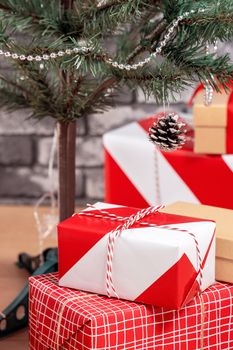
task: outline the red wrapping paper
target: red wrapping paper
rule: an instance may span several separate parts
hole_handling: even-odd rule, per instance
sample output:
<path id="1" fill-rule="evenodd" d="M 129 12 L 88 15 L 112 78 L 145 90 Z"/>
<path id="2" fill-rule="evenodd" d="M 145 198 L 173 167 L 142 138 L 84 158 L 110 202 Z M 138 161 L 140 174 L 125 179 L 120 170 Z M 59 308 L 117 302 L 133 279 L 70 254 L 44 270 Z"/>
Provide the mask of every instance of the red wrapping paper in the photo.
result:
<path id="1" fill-rule="evenodd" d="M 232 92 L 229 97 L 227 113 L 227 126 L 226 131 L 227 135 L 226 140 L 226 153 L 233 154 L 233 92 Z"/>
<path id="2" fill-rule="evenodd" d="M 116 239 L 113 251 L 112 276 L 113 282 L 117 295 L 121 298 L 164 307 L 168 309 L 177 309 L 192 299 L 200 289 L 203 290 L 215 282 L 215 222 L 205 220 L 156 212 L 147 216 L 135 223 L 129 228 L 124 230 Z M 97 203 L 95 208 L 91 210 L 86 210 L 64 221 L 58 225 L 59 279 L 59 285 L 106 295 L 117 296 L 112 289 L 108 290 L 107 283 L 107 271 L 108 267 L 107 258 L 109 233 L 115 229 L 123 222 L 111 218 L 115 215 L 126 218 L 137 213 L 139 209 Z"/>
<path id="3" fill-rule="evenodd" d="M 229 350 L 233 348 L 233 286 L 225 284 L 218 283 L 209 288 L 180 311 L 165 311 L 160 308 L 114 299 L 110 299 L 96 295 L 59 287 L 57 274 L 49 274 L 30 278 L 29 301 L 29 335 L 30 341 L 29 350 L 153 350 L 195 350 L 199 349 L 206 350 Z"/>
<path id="4" fill-rule="evenodd" d="M 157 150 L 148 140 L 148 132 L 149 128 L 153 122 L 153 118 L 148 118 L 140 121 L 129 124 L 121 128 L 111 131 L 104 136 L 105 158 L 105 200 L 106 202 L 143 208 L 149 205 L 164 204 L 170 204 L 177 201 L 182 201 L 194 203 L 198 203 L 220 207 L 233 209 L 233 155 L 211 155 L 195 154 L 192 149 L 185 148 L 172 152 L 165 152 Z"/>

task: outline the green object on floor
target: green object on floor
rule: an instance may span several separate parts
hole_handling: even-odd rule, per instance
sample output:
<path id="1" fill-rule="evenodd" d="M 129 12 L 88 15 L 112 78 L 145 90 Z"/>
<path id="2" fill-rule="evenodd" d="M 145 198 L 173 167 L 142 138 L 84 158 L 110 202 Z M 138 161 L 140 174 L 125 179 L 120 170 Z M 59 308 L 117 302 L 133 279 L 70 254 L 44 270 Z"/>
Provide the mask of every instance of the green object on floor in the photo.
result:
<path id="1" fill-rule="evenodd" d="M 1 338 L 19 329 L 26 327 L 28 323 L 28 297 L 29 287 L 28 282 L 18 295 L 6 308 L 0 315 L 0 338 Z M 33 272 L 32 275 L 38 275 L 57 271 L 58 265 L 57 248 L 51 248 L 46 250 L 43 254 L 44 258 L 45 258 L 44 263 Z M 38 261 L 38 257 L 32 258 L 31 259 L 28 255 L 25 261 L 22 260 L 22 254 L 20 254 L 19 259 L 19 263 L 20 267 L 24 267 L 29 271 L 31 271 L 31 261 Z M 24 263 L 27 262 L 27 264 Z"/>

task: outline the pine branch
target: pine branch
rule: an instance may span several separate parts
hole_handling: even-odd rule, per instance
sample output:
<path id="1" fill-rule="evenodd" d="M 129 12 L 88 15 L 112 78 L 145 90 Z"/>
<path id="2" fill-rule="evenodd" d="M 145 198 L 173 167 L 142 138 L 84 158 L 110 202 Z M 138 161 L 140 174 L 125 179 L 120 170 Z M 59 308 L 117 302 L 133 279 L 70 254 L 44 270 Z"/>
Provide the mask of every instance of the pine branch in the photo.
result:
<path id="1" fill-rule="evenodd" d="M 30 94 L 31 92 L 21 85 L 20 85 L 14 81 L 10 80 L 9 78 L 5 77 L 2 75 L 0 75 L 0 81 L 4 82 L 4 83 L 13 87 L 18 91 L 20 91 L 26 94 Z"/>
<path id="2" fill-rule="evenodd" d="M 114 6 L 109 7 L 99 10 L 99 8 L 94 8 L 87 12 L 83 19 L 84 26 L 83 27 L 83 34 L 89 33 L 91 32 L 96 35 L 101 36 L 105 35 L 119 28 L 128 21 L 132 22 L 136 22 L 141 16 L 144 10 L 152 6 L 152 0 L 132 0 L 123 2 L 115 3 Z"/>
<path id="3" fill-rule="evenodd" d="M 24 0 L 19 0 L 16 2 L 9 0 L 1 0 L 0 9 L 0 20 L 5 23 L 22 32 L 26 32 L 31 34 L 33 28 L 34 35 L 36 33 L 44 34 L 46 30 L 48 34 L 54 35 L 56 31 L 55 29 L 59 11 L 56 0 L 51 0 L 48 2 L 44 0 L 37 1 L 37 0 L 28 1 Z"/>
<path id="4" fill-rule="evenodd" d="M 20 108 L 24 108 L 28 107 L 28 103 L 26 97 L 25 90 L 20 86 L 6 77 L 5 77 L 1 75 L 0 78 L 0 107 L 3 108 L 10 110 L 14 110 Z"/>
<path id="5" fill-rule="evenodd" d="M 108 1 L 104 4 L 100 6 L 98 6 L 98 11 L 105 10 L 117 5 L 123 4 L 129 1 L 130 0 L 114 0 L 116 1 L 112 0 L 114 1 Z"/>
<path id="6" fill-rule="evenodd" d="M 72 91 L 71 90 L 71 95 L 68 101 L 67 102 L 67 108 L 66 108 L 68 115 L 69 113 L 72 108 L 73 102 L 80 88 L 81 83 L 83 79 L 83 77 L 79 77 L 77 80 L 77 81 Z"/>
<path id="7" fill-rule="evenodd" d="M 29 106 L 26 99 L 20 94 L 17 93 L 13 91 L 10 91 L 9 88 L 5 88 L 0 85 L 0 107 L 9 111 L 14 111 L 18 109 L 25 108 L 29 107 Z"/>
<path id="8" fill-rule="evenodd" d="M 111 87 L 113 87 L 117 80 L 115 77 L 111 77 L 111 78 L 104 80 L 97 88 L 88 99 L 88 101 L 91 101 L 96 99 L 97 98 L 104 92 Z"/>
<path id="9" fill-rule="evenodd" d="M 165 29 L 167 24 L 165 20 L 163 20 L 165 19 L 161 20 L 155 28 L 150 34 L 146 36 L 144 40 L 147 41 L 147 45 L 145 46 L 144 44 L 144 46 L 140 44 L 136 47 L 134 51 L 129 55 L 127 59 L 128 63 L 132 63 L 133 60 L 142 53 L 148 50 L 150 53 L 155 45 L 155 40 L 156 42 L 158 41 L 158 37 L 163 33 Z"/>
<path id="10" fill-rule="evenodd" d="M 16 8 L 13 6 L 0 4 L 0 10 L 2 10 L 12 16 L 16 16 L 17 14 Z M 38 24 L 40 19 L 37 15 L 30 12 L 26 13 L 23 13 L 24 18 L 26 17 L 30 17 L 35 24 Z M 18 14 L 19 16 L 23 14 L 22 13 L 21 10 Z"/>
<path id="11" fill-rule="evenodd" d="M 9 6 L 8 6 L 0 4 L 0 10 L 5 10 L 3 11 L 10 12 L 11 14 L 12 10 Z"/>
<path id="12" fill-rule="evenodd" d="M 206 16 L 205 18 L 201 18 L 185 19 L 180 22 L 182 26 L 183 25 L 191 25 L 196 24 L 194 25 L 202 24 L 206 24 L 212 22 L 217 22 L 223 24 L 231 24 L 232 26 L 233 20 L 233 15 L 229 15 L 229 13 L 225 13 L 227 14 L 221 14 L 216 17 L 214 16 Z"/>

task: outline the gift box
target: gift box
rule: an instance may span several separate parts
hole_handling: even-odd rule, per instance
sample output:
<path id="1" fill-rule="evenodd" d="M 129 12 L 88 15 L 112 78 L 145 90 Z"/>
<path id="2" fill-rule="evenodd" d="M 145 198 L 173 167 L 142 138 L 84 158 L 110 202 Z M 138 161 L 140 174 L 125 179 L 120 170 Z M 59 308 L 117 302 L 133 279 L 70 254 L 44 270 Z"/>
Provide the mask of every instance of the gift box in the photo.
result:
<path id="1" fill-rule="evenodd" d="M 58 286 L 58 279 L 56 274 L 49 274 L 30 278 L 29 299 L 29 328 L 30 350 L 148 350 L 157 349 L 170 350 L 174 349 L 205 350 L 233 349 L 233 329 L 232 325 L 233 305 L 233 286 L 220 283 L 215 284 L 196 298 L 180 311 L 168 311 L 150 306 L 96 295 Z"/>
<path id="2" fill-rule="evenodd" d="M 105 202 L 112 203 L 143 208 L 149 205 L 164 204 L 169 204 L 179 201 L 183 201 L 233 209 L 233 155 L 225 155 L 224 156 L 195 154 L 191 149 L 184 148 L 173 152 L 164 152 L 157 149 L 152 143 L 148 141 L 148 131 L 153 122 L 154 118 L 148 118 L 138 122 L 134 122 L 122 127 L 106 133 L 103 138 L 105 151 Z"/>
<path id="3" fill-rule="evenodd" d="M 233 153 L 233 94 L 226 94 L 225 92 L 213 94 L 213 100 L 210 106 L 206 106 L 204 103 L 204 98 L 203 93 L 199 92 L 195 98 L 193 111 L 195 131 L 194 151 L 198 153 L 217 154 L 229 154 Z"/>
<path id="4" fill-rule="evenodd" d="M 178 202 L 163 209 L 164 212 L 181 215 L 184 215 L 200 217 L 204 219 L 212 219 L 216 221 L 216 280 L 223 281 L 233 283 L 233 211 L 221 208 L 217 208 L 209 206 L 191 204 L 191 203 Z"/>
<path id="5" fill-rule="evenodd" d="M 120 207 L 99 203 L 94 208 L 83 211 L 64 221 L 58 225 L 59 277 L 59 285 L 91 292 L 163 307 L 167 309 L 177 309 L 192 299 L 198 291 L 202 291 L 215 282 L 215 223 L 211 221 L 161 213 L 155 208 L 149 208 L 138 212 L 136 208 Z"/>

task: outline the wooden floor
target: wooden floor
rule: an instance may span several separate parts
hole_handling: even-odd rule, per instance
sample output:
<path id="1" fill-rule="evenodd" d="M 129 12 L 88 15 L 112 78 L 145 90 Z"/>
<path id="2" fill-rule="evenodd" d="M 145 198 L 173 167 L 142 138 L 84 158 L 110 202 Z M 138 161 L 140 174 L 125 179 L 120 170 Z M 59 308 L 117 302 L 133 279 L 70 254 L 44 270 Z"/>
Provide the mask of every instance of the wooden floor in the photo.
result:
<path id="1" fill-rule="evenodd" d="M 18 253 L 26 251 L 31 254 L 38 254 L 38 243 L 37 232 L 33 215 L 33 208 L 29 207 L 0 206 L 0 310 L 2 310 L 10 303 L 27 281 L 28 275 L 24 270 L 18 268 L 15 264 Z M 0 350 L 24 350 L 28 349 L 28 334 L 27 329 L 25 329 L 5 338 L 0 339 Z M 53 237 L 49 237 L 44 244 L 44 247 L 53 246 L 57 245 L 55 236 Z"/>

